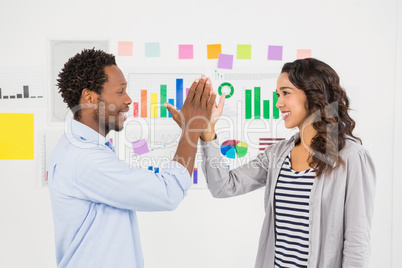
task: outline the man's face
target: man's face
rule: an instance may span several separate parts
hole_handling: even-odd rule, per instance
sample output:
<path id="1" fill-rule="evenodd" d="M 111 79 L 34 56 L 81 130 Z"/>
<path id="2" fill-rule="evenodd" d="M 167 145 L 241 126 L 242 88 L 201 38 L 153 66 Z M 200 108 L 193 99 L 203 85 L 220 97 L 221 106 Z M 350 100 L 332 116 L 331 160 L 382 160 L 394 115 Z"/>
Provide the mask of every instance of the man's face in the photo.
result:
<path id="1" fill-rule="evenodd" d="M 127 82 L 121 70 L 115 65 L 105 67 L 105 72 L 108 77 L 108 81 L 103 86 L 102 94 L 98 98 L 98 108 L 94 114 L 94 119 L 99 123 L 99 132 L 107 134 L 110 130 L 121 131 L 124 126 L 124 122 L 128 117 L 124 114 L 129 111 L 129 106 L 132 101 L 128 95 L 126 90 L 127 88 Z"/>

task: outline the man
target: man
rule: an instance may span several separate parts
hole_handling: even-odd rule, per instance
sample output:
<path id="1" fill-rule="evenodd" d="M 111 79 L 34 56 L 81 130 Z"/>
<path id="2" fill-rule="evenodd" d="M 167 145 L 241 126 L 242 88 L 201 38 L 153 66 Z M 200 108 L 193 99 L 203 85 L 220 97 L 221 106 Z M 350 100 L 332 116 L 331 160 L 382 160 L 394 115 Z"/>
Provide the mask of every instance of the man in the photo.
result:
<path id="1" fill-rule="evenodd" d="M 114 56 L 99 50 L 84 50 L 67 61 L 59 75 L 58 84 L 62 97 L 74 114 L 74 118 L 68 122 L 66 132 L 58 143 L 51 157 L 49 169 L 49 187 L 52 204 L 54 223 L 57 261 L 58 267 L 119 267 L 142 268 L 144 265 L 137 222 L 136 211 L 155 211 L 175 209 L 184 197 L 191 184 L 191 175 L 193 168 L 197 143 L 202 130 L 206 128 L 216 96 L 212 91 L 211 81 L 204 76 L 194 82 L 179 114 L 182 128 L 182 134 L 175 156 L 166 168 L 161 168 L 159 173 L 155 174 L 138 168 L 132 168 L 126 163 L 119 160 L 112 145 L 107 141 L 106 136 L 110 130 L 121 131 L 124 125 L 131 100 L 127 93 L 127 82 L 121 70 L 117 67 Z M 175 113 L 177 119 L 177 111 L 171 107 L 167 108 Z"/>

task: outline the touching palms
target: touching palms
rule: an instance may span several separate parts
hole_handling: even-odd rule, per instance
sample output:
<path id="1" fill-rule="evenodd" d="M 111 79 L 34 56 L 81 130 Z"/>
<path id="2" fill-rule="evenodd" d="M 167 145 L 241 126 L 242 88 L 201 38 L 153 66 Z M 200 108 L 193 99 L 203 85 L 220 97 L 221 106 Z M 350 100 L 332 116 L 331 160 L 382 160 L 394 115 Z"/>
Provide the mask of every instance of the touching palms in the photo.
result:
<path id="1" fill-rule="evenodd" d="M 214 127 L 216 123 L 221 115 L 223 110 L 225 99 L 225 95 L 221 95 L 219 101 L 218 105 L 214 102 L 211 112 L 211 118 L 208 125 L 205 130 L 205 132 L 209 132 L 213 131 L 214 133 Z M 174 120 L 179 126 L 181 129 L 182 127 L 183 121 L 182 119 L 181 112 L 175 109 L 175 107 L 169 103 L 165 103 L 165 105 L 170 113 L 171 113 Z M 212 84 L 210 90 L 209 96 L 210 94 L 210 98 L 214 95 L 217 93 L 213 92 Z"/>

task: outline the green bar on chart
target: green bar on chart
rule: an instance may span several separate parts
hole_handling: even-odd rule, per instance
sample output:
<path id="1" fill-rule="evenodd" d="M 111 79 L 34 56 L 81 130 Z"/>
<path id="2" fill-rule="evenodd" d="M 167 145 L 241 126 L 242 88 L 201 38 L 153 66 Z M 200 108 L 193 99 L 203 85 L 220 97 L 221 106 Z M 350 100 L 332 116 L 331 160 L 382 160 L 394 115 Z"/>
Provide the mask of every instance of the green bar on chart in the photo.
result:
<path id="1" fill-rule="evenodd" d="M 167 117 L 167 109 L 164 105 L 167 101 L 167 86 L 165 85 L 160 85 L 160 117 Z"/>
<path id="2" fill-rule="evenodd" d="M 269 119 L 269 100 L 263 100 L 263 118 L 265 119 Z"/>
<path id="3" fill-rule="evenodd" d="M 273 119 L 279 119 L 279 110 L 276 106 L 278 99 L 277 93 L 274 90 L 273 95 Z"/>
<path id="4" fill-rule="evenodd" d="M 252 107 L 252 91 L 250 90 L 245 90 L 245 119 L 251 119 L 252 113 L 251 111 Z"/>
<path id="5" fill-rule="evenodd" d="M 254 118 L 256 119 L 260 119 L 261 115 L 261 92 L 260 87 L 254 87 Z"/>

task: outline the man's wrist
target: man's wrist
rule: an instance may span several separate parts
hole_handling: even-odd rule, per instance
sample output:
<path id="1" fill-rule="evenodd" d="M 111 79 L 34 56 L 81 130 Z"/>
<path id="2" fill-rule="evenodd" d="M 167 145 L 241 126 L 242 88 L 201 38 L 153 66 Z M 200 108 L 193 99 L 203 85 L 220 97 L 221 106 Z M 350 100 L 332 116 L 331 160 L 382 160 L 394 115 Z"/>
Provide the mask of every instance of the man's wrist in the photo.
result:
<path id="1" fill-rule="evenodd" d="M 186 138 L 188 140 L 192 142 L 190 143 L 197 143 L 199 138 L 200 138 L 201 133 L 198 131 L 186 129 L 183 129 L 182 132 L 182 138 Z"/>

